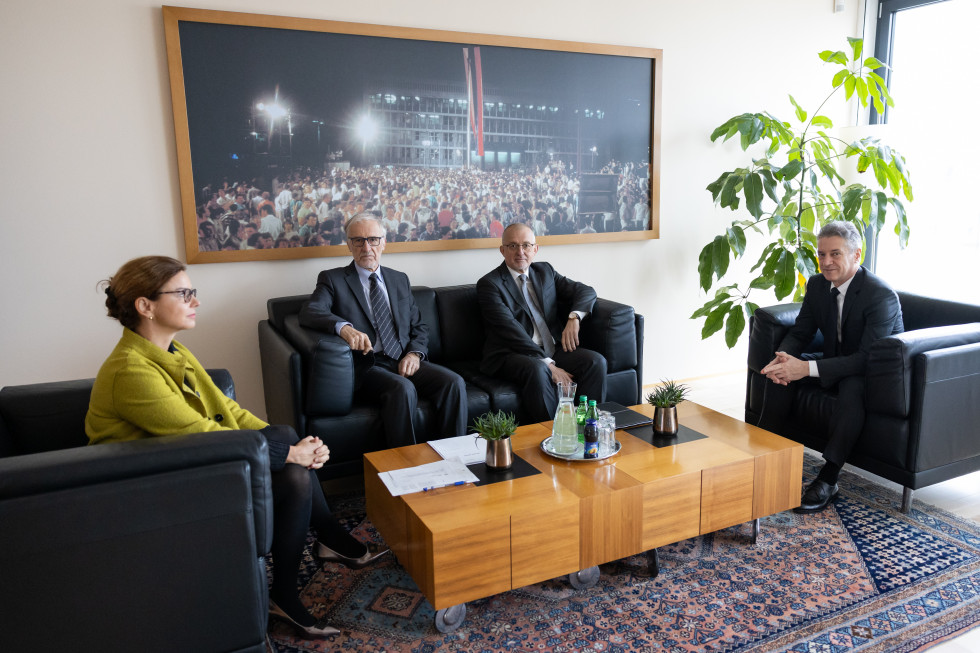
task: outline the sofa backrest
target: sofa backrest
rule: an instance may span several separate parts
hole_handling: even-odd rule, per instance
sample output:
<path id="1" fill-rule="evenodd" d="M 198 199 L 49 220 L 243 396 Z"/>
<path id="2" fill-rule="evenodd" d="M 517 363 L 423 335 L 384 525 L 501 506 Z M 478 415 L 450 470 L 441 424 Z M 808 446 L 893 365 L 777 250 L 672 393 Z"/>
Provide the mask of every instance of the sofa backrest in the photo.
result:
<path id="1" fill-rule="evenodd" d="M 84 427 L 84 420 L 87 412 L 94 379 L 75 380 L 0 387 L 0 457 L 37 453 L 84 446 L 89 443 Z M 221 391 L 234 400 L 235 396 L 234 382 L 226 369 L 209 369 L 208 373 Z"/>
<path id="2" fill-rule="evenodd" d="M 482 317 L 478 302 L 476 284 L 443 287 L 435 289 L 439 323 L 438 328 L 442 335 L 439 356 L 433 355 L 434 361 L 444 360 L 457 362 L 466 361 L 478 361 L 482 358 L 485 333 Z"/>
<path id="3" fill-rule="evenodd" d="M 976 322 L 980 322 L 980 305 L 966 303 L 928 297 L 906 292 L 899 291 L 898 294 L 903 314 L 904 330 L 911 331 L 926 328 Z"/>

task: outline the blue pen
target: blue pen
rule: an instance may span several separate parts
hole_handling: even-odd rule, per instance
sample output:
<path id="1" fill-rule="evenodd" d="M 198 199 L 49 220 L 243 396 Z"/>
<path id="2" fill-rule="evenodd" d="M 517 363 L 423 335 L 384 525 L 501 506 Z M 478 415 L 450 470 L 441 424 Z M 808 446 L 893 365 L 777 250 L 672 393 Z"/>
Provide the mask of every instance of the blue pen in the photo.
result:
<path id="1" fill-rule="evenodd" d="M 457 486 L 465 485 L 468 482 L 462 481 L 457 481 L 457 482 L 434 486 L 426 487 L 423 488 L 423 491 L 428 491 L 444 487 Z"/>

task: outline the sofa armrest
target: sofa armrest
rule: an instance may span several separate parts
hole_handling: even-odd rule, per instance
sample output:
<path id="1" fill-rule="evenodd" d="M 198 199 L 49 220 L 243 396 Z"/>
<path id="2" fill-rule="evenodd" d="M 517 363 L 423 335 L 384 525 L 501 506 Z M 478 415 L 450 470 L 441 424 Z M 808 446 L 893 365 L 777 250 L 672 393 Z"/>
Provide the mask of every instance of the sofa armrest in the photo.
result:
<path id="1" fill-rule="evenodd" d="M 634 307 L 598 297 L 590 314 L 582 323 L 580 337 L 582 346 L 602 354 L 606 358 L 608 372 L 612 373 L 637 367 L 638 352 L 643 351 L 637 344 L 642 341 L 642 334 L 637 334 Z"/>
<path id="2" fill-rule="evenodd" d="M 755 311 L 750 321 L 750 336 L 748 348 L 748 369 L 757 373 L 771 361 L 777 348 L 795 321 L 801 307 L 801 303 L 790 303 L 759 308 Z"/>
<path id="3" fill-rule="evenodd" d="M 867 370 L 867 407 L 870 412 L 902 418 L 910 417 L 913 409 L 913 394 L 924 381 L 916 375 L 917 358 L 924 353 L 980 342 L 980 322 L 929 328 L 910 331 L 879 339 L 873 343 L 869 354 Z"/>
<path id="4" fill-rule="evenodd" d="M 58 650 L 98 650 L 105 646 L 107 632 L 118 650 L 164 651 L 187 650 L 263 650 L 268 602 L 264 558 L 272 541 L 272 503 L 266 439 L 257 431 L 225 431 L 213 433 L 172 436 L 16 456 L 0 460 L 0 553 L 5 563 L 0 610 L 5 617 L 4 644 L 11 650 L 29 650 L 43 631 L 46 644 Z"/>
<path id="5" fill-rule="evenodd" d="M 354 355 L 348 344 L 339 336 L 301 327 L 297 315 L 289 315 L 284 320 L 286 337 L 299 353 L 302 360 L 305 392 L 301 398 L 306 416 L 346 416 L 353 408 L 354 380 Z"/>
<path id="6" fill-rule="evenodd" d="M 0 501 L 53 492 L 71 490 L 79 487 L 129 479 L 137 479 L 161 473 L 239 461 L 247 465 L 253 499 L 254 527 L 258 555 L 268 552 L 272 534 L 272 505 L 268 447 L 265 437 L 256 431 L 221 431 L 202 434 L 165 436 L 126 442 L 111 443 L 17 456 L 0 459 Z M 194 497 L 187 497 L 188 502 L 198 500 Z"/>
<path id="7" fill-rule="evenodd" d="M 910 461 L 913 470 L 930 469 L 954 463 L 980 455 L 980 386 L 980 342 L 924 352 L 916 357 L 913 376 L 915 380 L 912 392 L 912 423 Z"/>

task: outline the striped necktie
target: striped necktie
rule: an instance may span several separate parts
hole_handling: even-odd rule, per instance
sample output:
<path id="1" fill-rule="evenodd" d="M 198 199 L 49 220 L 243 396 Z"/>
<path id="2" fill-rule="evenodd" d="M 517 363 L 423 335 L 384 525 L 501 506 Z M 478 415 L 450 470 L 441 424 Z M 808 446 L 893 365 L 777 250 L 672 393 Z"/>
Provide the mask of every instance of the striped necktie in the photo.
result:
<path id="1" fill-rule="evenodd" d="M 384 354 L 395 360 L 400 360 L 402 350 L 396 336 L 391 311 L 378 282 L 377 273 L 371 273 L 370 278 L 370 297 L 375 320 L 375 325 Z"/>

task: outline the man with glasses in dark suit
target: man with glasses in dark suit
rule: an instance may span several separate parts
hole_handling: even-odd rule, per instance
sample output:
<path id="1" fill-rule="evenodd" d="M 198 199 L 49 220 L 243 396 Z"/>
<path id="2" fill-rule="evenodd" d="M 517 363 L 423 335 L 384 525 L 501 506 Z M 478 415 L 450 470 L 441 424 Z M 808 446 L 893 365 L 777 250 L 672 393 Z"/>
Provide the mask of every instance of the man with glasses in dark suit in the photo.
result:
<path id="1" fill-rule="evenodd" d="M 384 431 L 389 448 L 416 443 L 413 421 L 419 395 L 433 404 L 434 432 L 438 438 L 465 434 L 467 413 L 465 383 L 457 373 L 427 361 L 428 329 L 414 300 L 407 275 L 379 264 L 385 245 L 385 230 L 379 218 L 371 213 L 363 212 L 352 217 L 346 226 L 347 244 L 354 260 L 345 267 L 322 271 L 310 301 L 300 312 L 299 321 L 302 326 L 337 335 L 344 339 L 355 353 L 355 395 L 380 402 Z"/>
<path id="2" fill-rule="evenodd" d="M 596 299 L 596 292 L 590 287 L 562 276 L 548 263 L 533 263 L 538 250 L 533 231 L 525 224 L 513 223 L 504 230 L 500 250 L 505 262 L 477 282 L 479 304 L 486 331 L 481 371 L 510 380 L 521 388 L 522 404 L 526 419 L 537 422 L 553 419 L 558 404 L 556 383 L 576 382 L 578 393 L 603 403 L 606 392 L 606 362 L 602 354 L 579 347 L 580 322 L 588 316 Z M 559 315 L 559 305 L 570 307 L 568 312 Z"/>

